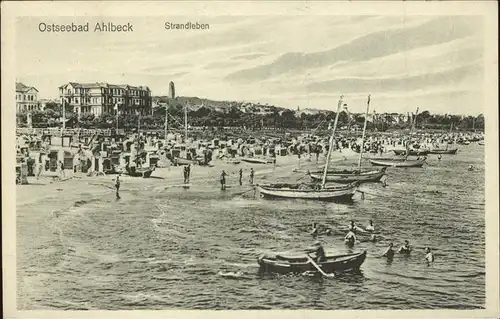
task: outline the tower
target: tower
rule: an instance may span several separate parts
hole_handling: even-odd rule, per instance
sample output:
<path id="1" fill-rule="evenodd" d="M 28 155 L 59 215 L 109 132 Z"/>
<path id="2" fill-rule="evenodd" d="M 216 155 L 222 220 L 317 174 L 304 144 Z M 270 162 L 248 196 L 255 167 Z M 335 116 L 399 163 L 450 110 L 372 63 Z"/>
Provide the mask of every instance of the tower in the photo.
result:
<path id="1" fill-rule="evenodd" d="M 169 98 L 174 99 L 175 99 L 176 95 L 175 97 L 175 85 L 173 81 L 172 80 L 169 84 Z"/>

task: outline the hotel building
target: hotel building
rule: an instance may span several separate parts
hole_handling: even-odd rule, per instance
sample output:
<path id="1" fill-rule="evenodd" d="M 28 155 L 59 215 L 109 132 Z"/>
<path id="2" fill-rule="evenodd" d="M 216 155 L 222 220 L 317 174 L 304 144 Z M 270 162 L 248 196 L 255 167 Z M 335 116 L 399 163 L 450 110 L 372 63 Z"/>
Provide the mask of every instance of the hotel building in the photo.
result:
<path id="1" fill-rule="evenodd" d="M 79 114 L 84 113 L 91 113 L 99 117 L 102 113 L 116 114 L 115 106 L 119 108 L 120 114 L 134 114 L 139 113 L 143 115 L 151 114 L 152 104 L 151 92 L 149 88 L 144 86 L 118 85 L 103 83 L 80 83 L 70 82 L 59 87 L 59 96 L 62 103 L 73 106 L 75 111 Z"/>
<path id="2" fill-rule="evenodd" d="M 28 111 L 39 110 L 39 106 L 37 94 L 38 94 L 38 90 L 36 88 L 24 85 L 25 84 L 16 81 L 16 113 L 26 112 Z"/>

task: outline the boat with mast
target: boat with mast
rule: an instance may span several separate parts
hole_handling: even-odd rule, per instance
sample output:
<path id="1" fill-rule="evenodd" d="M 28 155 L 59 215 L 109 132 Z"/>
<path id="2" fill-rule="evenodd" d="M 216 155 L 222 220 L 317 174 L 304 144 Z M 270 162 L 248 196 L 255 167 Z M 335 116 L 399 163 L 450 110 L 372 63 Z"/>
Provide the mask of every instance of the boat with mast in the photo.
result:
<path id="1" fill-rule="evenodd" d="M 262 196 L 268 198 L 305 199 L 309 199 L 329 201 L 339 201 L 352 200 L 352 198 L 356 192 L 359 182 L 356 182 L 348 184 L 326 185 L 327 180 L 328 164 L 329 164 L 333 147 L 334 136 L 338 121 L 339 113 L 343 99 L 342 95 L 338 104 L 337 112 L 332 133 L 330 138 L 328 151 L 321 184 L 317 183 L 296 183 L 284 184 L 286 183 L 277 184 L 257 185 L 257 188 Z"/>
<path id="2" fill-rule="evenodd" d="M 386 167 L 379 169 L 375 170 L 371 169 L 367 170 L 361 170 L 361 164 L 364 148 L 364 143 L 368 119 L 370 100 L 371 102 L 371 97 L 369 94 L 367 101 L 367 105 L 364 124 L 361 142 L 361 145 L 358 162 L 358 166 L 357 170 L 350 169 L 340 170 L 330 170 L 327 172 L 326 179 L 327 182 L 345 183 L 360 182 L 375 182 L 379 181 L 385 175 Z M 318 181 L 322 180 L 321 172 L 313 172 L 308 174 L 313 180 Z"/>
<path id="3" fill-rule="evenodd" d="M 451 143 L 446 143 L 446 147 L 444 149 L 442 148 L 436 147 L 429 150 L 429 154 L 449 154 L 453 155 L 457 153 L 458 149 L 459 148 L 453 148 L 449 149 L 449 144 Z M 452 132 L 453 123 L 453 121 L 450 126 L 450 136 Z"/>
<path id="4" fill-rule="evenodd" d="M 184 143 L 186 143 L 186 157 L 181 157 L 180 154 L 176 156 L 173 156 L 173 160 L 172 161 L 174 165 L 201 165 L 203 162 L 203 157 L 197 157 L 195 152 L 196 151 L 192 152 L 192 147 L 191 149 L 187 147 L 188 133 L 188 128 L 187 111 L 189 104 L 190 103 L 186 103 L 184 107 Z"/>
<path id="5" fill-rule="evenodd" d="M 425 162 L 425 158 L 423 159 L 408 159 L 409 153 L 409 147 L 411 143 L 411 139 L 413 130 L 415 125 L 418 112 L 418 107 L 417 107 L 414 120 L 410 128 L 409 139 L 406 144 L 406 152 L 404 158 L 373 158 L 369 159 L 372 165 L 376 166 L 397 167 L 422 167 Z"/>

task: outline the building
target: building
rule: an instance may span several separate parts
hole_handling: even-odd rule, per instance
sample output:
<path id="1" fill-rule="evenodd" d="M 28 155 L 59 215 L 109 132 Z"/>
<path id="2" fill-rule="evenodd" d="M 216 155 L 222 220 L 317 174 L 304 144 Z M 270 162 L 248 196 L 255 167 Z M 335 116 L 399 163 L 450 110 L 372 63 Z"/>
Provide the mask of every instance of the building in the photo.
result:
<path id="1" fill-rule="evenodd" d="M 24 85 L 24 84 L 16 81 L 16 113 L 26 112 L 35 110 L 39 110 L 40 108 L 38 101 L 38 91 L 36 88 Z"/>
<path id="2" fill-rule="evenodd" d="M 152 100 L 150 88 L 143 86 L 119 85 L 104 83 L 82 83 L 70 82 L 59 87 L 59 96 L 62 103 L 73 106 L 75 111 L 79 114 L 84 113 L 90 113 L 99 116 L 105 113 L 116 114 L 116 105 L 121 114 L 132 114 L 139 113 L 143 115 L 151 114 L 152 108 Z"/>

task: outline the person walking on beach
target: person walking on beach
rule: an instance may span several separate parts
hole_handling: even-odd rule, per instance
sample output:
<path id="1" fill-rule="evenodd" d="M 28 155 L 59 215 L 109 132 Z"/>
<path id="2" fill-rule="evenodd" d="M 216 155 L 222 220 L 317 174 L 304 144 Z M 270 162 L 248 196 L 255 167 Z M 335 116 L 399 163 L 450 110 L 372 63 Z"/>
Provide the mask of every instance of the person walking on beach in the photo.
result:
<path id="1" fill-rule="evenodd" d="M 220 176 L 221 190 L 225 190 L 226 188 L 226 175 L 227 175 L 225 171 L 223 169 L 222 172 Z"/>
<path id="2" fill-rule="evenodd" d="M 242 183 L 243 171 L 240 167 L 239 174 L 239 184 L 241 187 Z"/>
<path id="3" fill-rule="evenodd" d="M 249 182 L 252 186 L 254 182 L 254 171 L 252 167 L 250 170 L 250 175 Z"/>
<path id="4" fill-rule="evenodd" d="M 61 179 L 65 177 L 64 165 L 62 161 L 59 161 L 60 173 Z"/>
<path id="5" fill-rule="evenodd" d="M 116 192 L 116 199 L 120 199 L 121 198 L 119 194 L 120 184 L 120 179 L 121 173 L 117 176 L 115 184 Z"/>
<path id="6" fill-rule="evenodd" d="M 187 179 L 187 183 L 189 183 L 190 179 L 191 166 L 192 165 L 188 164 L 186 169 Z"/>

